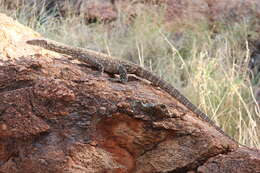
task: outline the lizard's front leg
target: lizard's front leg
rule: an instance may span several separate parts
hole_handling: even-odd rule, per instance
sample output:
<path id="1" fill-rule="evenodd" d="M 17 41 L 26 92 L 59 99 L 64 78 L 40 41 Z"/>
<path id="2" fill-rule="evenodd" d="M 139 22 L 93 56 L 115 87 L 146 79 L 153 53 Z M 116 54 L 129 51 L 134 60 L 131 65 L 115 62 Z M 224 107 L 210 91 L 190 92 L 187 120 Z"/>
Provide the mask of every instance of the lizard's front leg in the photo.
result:
<path id="1" fill-rule="evenodd" d="M 96 67 L 98 71 L 97 75 L 101 75 L 100 76 L 102 75 L 104 71 L 104 67 L 101 63 L 95 62 L 94 66 Z"/>
<path id="2" fill-rule="evenodd" d="M 118 72 L 120 76 L 120 82 L 125 83 L 128 81 L 127 69 L 122 65 L 119 65 L 118 68 Z"/>
<path id="3" fill-rule="evenodd" d="M 116 71 L 117 71 L 116 74 L 119 74 L 120 78 L 119 79 L 117 78 L 110 78 L 109 80 L 114 82 L 118 82 L 125 83 L 128 81 L 127 69 L 122 65 L 118 65 Z"/>

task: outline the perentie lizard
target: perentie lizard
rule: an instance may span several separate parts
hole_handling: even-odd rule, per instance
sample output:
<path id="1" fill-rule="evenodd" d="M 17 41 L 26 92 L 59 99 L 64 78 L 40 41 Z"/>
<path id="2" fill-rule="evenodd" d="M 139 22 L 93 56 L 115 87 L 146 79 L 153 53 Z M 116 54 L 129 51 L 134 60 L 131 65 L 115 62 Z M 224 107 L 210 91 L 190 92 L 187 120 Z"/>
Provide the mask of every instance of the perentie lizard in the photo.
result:
<path id="1" fill-rule="evenodd" d="M 120 81 L 124 83 L 128 80 L 127 74 L 133 74 L 146 80 L 150 81 L 153 85 L 158 86 L 169 94 L 176 99 L 190 110 L 212 126 L 218 131 L 233 141 L 237 144 L 242 145 L 229 136 L 219 127 L 204 113 L 200 110 L 175 88 L 170 84 L 164 80 L 159 77 L 155 75 L 151 72 L 136 64 L 129 62 L 121 60 L 115 59 L 108 55 L 91 50 L 68 46 L 51 40 L 41 39 L 35 39 L 31 40 L 28 40 L 27 43 L 33 45 L 39 46 L 49 50 L 64 54 L 69 55 L 78 60 L 86 63 L 98 69 L 101 73 L 105 71 L 106 72 L 112 74 L 120 74 Z"/>

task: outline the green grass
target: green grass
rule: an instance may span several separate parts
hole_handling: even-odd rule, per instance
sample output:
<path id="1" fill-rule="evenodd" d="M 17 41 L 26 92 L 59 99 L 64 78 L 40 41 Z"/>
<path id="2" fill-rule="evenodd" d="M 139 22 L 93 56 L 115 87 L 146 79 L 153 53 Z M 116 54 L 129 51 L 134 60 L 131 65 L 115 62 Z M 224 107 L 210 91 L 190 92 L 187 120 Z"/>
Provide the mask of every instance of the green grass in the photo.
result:
<path id="1" fill-rule="evenodd" d="M 157 16 L 154 15 L 154 10 L 146 10 L 140 11 L 135 19 L 130 22 L 127 15 L 120 13 L 119 18 L 115 21 L 109 24 L 97 23 L 86 25 L 82 17 L 73 16 L 57 19 L 54 13 L 48 15 L 42 10 L 39 15 L 35 15 L 32 10 L 26 6 L 14 11 L 7 10 L 2 6 L 1 11 L 6 13 L 15 18 L 22 23 L 35 29 L 46 37 L 72 45 L 89 48 L 131 61 L 142 65 L 151 70 L 171 83 L 177 88 L 195 104 L 207 114 L 230 135 L 236 139 L 241 143 L 250 146 L 260 147 L 259 124 L 260 113 L 254 97 L 254 89 L 258 86 L 253 86 L 248 76 L 248 71 L 247 66 L 249 58 L 248 40 L 248 34 L 257 36 L 257 32 L 254 33 L 256 17 L 250 16 L 248 20 L 243 19 L 229 24 L 223 21 L 213 24 L 206 21 L 198 21 L 184 20 L 170 24 L 166 24 L 163 17 L 163 8 L 159 10 Z M 214 24 L 214 31 L 211 29 Z"/>

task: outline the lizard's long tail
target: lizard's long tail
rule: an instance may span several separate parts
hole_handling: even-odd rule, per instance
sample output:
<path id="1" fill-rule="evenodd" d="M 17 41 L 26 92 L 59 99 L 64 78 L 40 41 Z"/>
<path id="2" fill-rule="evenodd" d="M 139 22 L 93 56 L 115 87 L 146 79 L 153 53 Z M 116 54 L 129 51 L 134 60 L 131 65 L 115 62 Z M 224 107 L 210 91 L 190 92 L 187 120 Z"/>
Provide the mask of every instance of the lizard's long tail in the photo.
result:
<path id="1" fill-rule="evenodd" d="M 140 67 L 136 69 L 136 70 L 134 73 L 139 76 L 150 81 L 153 85 L 158 86 L 180 102 L 182 104 L 186 107 L 191 111 L 197 115 L 203 120 L 210 124 L 212 126 L 219 132 L 227 137 L 234 142 L 242 146 L 247 147 L 239 143 L 231 137 L 229 136 L 219 127 L 204 113 L 193 104 L 183 95 L 175 88 L 170 84 L 162 79 L 158 77 L 151 72 Z"/>

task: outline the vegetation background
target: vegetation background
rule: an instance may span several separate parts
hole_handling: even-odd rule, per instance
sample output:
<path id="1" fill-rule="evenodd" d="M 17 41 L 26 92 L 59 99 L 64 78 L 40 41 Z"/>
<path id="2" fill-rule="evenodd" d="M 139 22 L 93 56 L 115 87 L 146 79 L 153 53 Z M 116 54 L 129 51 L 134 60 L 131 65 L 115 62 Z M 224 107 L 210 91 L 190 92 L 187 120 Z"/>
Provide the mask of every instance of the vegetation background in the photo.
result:
<path id="1" fill-rule="evenodd" d="M 171 83 L 177 88 L 214 121 L 228 134 L 243 144 L 260 148 L 260 111 L 259 107 L 260 99 L 258 95 L 259 86 L 258 69 L 248 68 L 252 59 L 251 55 L 255 50 L 254 44 L 260 37 L 260 30 L 259 11 L 253 6 L 248 7 L 246 15 L 238 10 L 235 14 L 231 11 L 216 18 L 212 13 L 205 14 L 204 18 L 198 17 L 196 6 L 192 7 L 175 5 L 169 8 L 169 4 L 158 1 L 147 2 L 142 1 L 140 6 L 136 6 L 136 1 L 129 1 L 122 6 L 112 3 L 113 8 L 116 12 L 116 17 L 106 20 L 97 16 L 93 16 L 75 12 L 73 8 L 66 8 L 66 16 L 55 5 L 51 6 L 23 3 L 16 4 L 12 6 L 4 0 L 0 0 L 0 12 L 5 13 L 39 32 L 44 36 L 70 45 L 88 48 L 92 49 L 134 62 L 149 69 Z M 170 15 L 174 8 L 181 9 L 182 15 Z M 131 9 L 134 5 L 134 11 L 125 9 Z"/>

